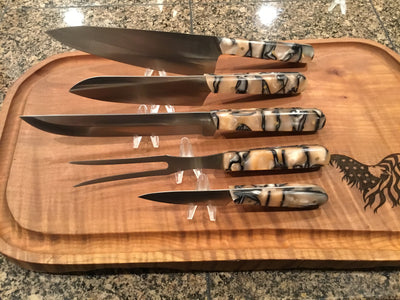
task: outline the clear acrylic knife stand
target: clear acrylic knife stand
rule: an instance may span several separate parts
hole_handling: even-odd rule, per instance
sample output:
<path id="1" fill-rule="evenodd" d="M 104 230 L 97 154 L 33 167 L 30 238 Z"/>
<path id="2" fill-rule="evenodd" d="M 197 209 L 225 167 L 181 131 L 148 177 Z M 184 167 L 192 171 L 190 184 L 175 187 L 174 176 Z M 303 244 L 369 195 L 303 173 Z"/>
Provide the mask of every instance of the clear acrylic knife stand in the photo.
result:
<path id="1" fill-rule="evenodd" d="M 328 10 L 330 12 L 338 5 L 340 6 L 341 12 L 343 15 L 346 14 L 346 0 L 333 0 L 333 1 L 329 7 Z"/>
<path id="2" fill-rule="evenodd" d="M 189 138 L 185 137 L 182 137 L 180 143 L 180 156 L 183 157 L 191 157 L 195 156 L 193 154 L 192 145 Z M 184 171 L 183 170 L 175 173 L 175 177 L 176 181 L 177 184 L 181 184 L 183 180 Z M 202 173 L 202 170 L 200 169 L 193 169 L 193 171 L 197 179 L 198 181 Z"/>
<path id="3" fill-rule="evenodd" d="M 197 180 L 197 190 L 208 190 L 209 188 L 209 183 L 207 174 L 201 173 Z M 216 221 L 216 216 L 217 208 L 210 201 L 207 205 L 207 209 L 210 221 Z M 188 220 L 192 220 L 196 211 L 197 207 L 198 206 L 194 204 L 190 204 L 188 208 L 188 213 L 187 218 Z"/>
<path id="4" fill-rule="evenodd" d="M 197 179 L 197 190 L 208 190 L 209 188 L 208 176 L 199 169 L 192 169 Z M 193 157 L 192 145 L 188 137 L 183 137 L 180 142 L 180 156 L 185 157 Z M 150 109 L 147 105 L 143 104 L 139 106 L 137 113 L 140 114 L 154 113 L 158 113 L 160 105 L 150 105 Z M 212 203 L 208 203 L 207 208 L 210 221 L 216 221 L 216 207 Z M 187 219 L 191 221 L 194 217 L 197 207 L 198 206 L 194 204 L 190 204 L 188 208 L 188 212 Z M 142 136 L 133 136 L 133 148 L 138 149 L 142 140 Z M 181 184 L 183 180 L 184 171 L 182 170 L 175 173 L 176 184 Z M 159 136 L 150 136 L 151 141 L 154 148 L 159 148 Z M 165 105 L 165 110 L 169 113 L 175 112 L 174 106 L 170 105 Z M 145 72 L 144 76 L 152 76 L 155 70 L 147 68 Z M 159 76 L 166 76 L 166 71 L 158 71 Z"/>
<path id="5" fill-rule="evenodd" d="M 148 105 L 143 104 L 139 106 L 137 113 L 140 114 L 145 114 L 150 113 L 154 114 L 159 112 L 160 105 L 150 105 L 150 107 L 149 108 Z M 138 149 L 141 141 L 142 140 L 142 136 L 134 136 L 133 139 L 133 147 L 134 149 Z M 153 148 L 159 148 L 159 136 L 150 136 L 151 141 L 153 146 Z M 174 106 L 170 105 L 165 105 L 165 108 L 168 113 L 175 112 Z M 144 76 L 150 76 L 154 73 L 154 69 L 146 69 Z M 163 71 L 158 71 L 158 75 L 161 76 L 166 76 L 166 72 L 162 70 Z"/>
<path id="6" fill-rule="evenodd" d="M 203 173 L 201 169 L 192 169 L 197 179 L 196 190 L 209 190 L 209 185 L 208 176 Z M 185 157 L 194 157 L 191 143 L 189 138 L 183 137 L 180 143 L 180 156 Z M 208 203 L 207 208 L 210 221 L 216 221 L 216 206 L 212 205 L 212 203 Z M 188 209 L 187 220 L 193 220 L 194 216 L 198 205 L 193 204 L 189 204 Z M 176 183 L 178 184 L 182 183 L 184 171 L 180 171 L 175 173 Z"/>

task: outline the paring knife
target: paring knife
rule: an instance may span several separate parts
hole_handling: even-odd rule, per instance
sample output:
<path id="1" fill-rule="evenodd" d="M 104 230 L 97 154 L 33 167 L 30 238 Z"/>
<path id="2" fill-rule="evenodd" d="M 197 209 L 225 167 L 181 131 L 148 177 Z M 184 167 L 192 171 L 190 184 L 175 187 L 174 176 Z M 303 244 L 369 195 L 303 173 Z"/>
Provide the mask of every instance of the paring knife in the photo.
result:
<path id="1" fill-rule="evenodd" d="M 256 185 L 242 185 L 230 186 L 229 189 L 209 190 L 190 190 L 170 191 L 158 192 L 141 195 L 139 197 L 145 199 L 160 202 L 175 204 L 195 204 L 212 201 L 213 205 L 226 205 L 233 201 L 236 204 L 246 204 L 274 208 L 316 208 L 323 204 L 328 200 L 328 196 L 322 188 L 316 185 L 304 184 L 260 184 Z"/>
<path id="2" fill-rule="evenodd" d="M 225 132 L 234 131 L 251 131 L 271 133 L 276 132 L 313 132 L 323 128 L 325 121 L 325 116 L 319 109 L 297 108 L 273 108 L 269 109 L 247 109 L 239 110 L 229 109 L 204 112 L 171 113 L 149 114 L 116 114 L 94 115 L 46 115 L 20 116 L 23 120 L 35 127 L 45 131 L 57 134 L 73 136 L 113 136 L 154 135 L 201 134 L 211 137 L 218 130 Z"/>
<path id="3" fill-rule="evenodd" d="M 73 161 L 72 164 L 89 165 L 133 164 L 138 163 L 161 162 L 167 163 L 168 167 L 164 169 L 139 172 L 117 175 L 99 178 L 81 183 L 75 186 L 81 186 L 111 181 L 121 180 L 141 177 L 165 175 L 173 173 L 178 171 L 192 169 L 221 169 L 227 172 L 254 171 L 288 170 L 299 169 L 305 170 L 318 168 L 329 163 L 330 157 L 328 150 L 324 147 L 319 145 L 295 145 L 297 146 L 271 147 L 239 151 L 230 151 L 207 156 L 191 157 L 182 157 L 165 155 L 159 156 L 132 158 L 82 161 Z"/>
<path id="4" fill-rule="evenodd" d="M 82 26 L 55 29 L 47 32 L 50 36 L 73 48 L 112 60 L 152 69 L 185 74 L 195 74 L 214 73 L 217 60 L 221 54 L 225 54 L 258 58 L 263 59 L 305 63 L 311 61 L 314 55 L 313 47 L 309 45 L 293 43 L 265 41 L 247 41 L 247 40 L 188 34 L 117 28 L 113 28 Z"/>
<path id="5" fill-rule="evenodd" d="M 207 74 L 203 75 L 181 76 L 103 76 L 88 78 L 78 83 L 70 89 L 71 92 L 85 97 L 106 101 L 145 104 L 195 105 L 202 105 L 209 93 L 235 94 L 284 95 L 291 95 L 303 92 L 306 82 L 306 77 L 300 73 L 294 72 L 281 73 L 258 73 L 223 75 L 219 75 Z"/>

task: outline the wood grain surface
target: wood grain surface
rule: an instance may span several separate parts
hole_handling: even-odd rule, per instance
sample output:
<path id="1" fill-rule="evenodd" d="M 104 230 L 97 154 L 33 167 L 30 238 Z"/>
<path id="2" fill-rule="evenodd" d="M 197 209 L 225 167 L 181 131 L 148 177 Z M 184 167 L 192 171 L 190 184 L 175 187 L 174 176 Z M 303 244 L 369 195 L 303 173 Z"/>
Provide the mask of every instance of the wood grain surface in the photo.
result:
<path id="1" fill-rule="evenodd" d="M 232 205 L 218 208 L 216 222 L 209 222 L 206 207 L 199 207 L 193 220 L 186 220 L 188 206 L 158 203 L 137 198 L 141 194 L 159 191 L 196 188 L 196 179 L 192 172 L 186 171 L 182 185 L 176 185 L 174 175 L 142 178 L 75 188 L 74 184 L 98 177 L 158 168 L 160 164 L 99 166 L 70 165 L 69 161 L 161 155 L 179 155 L 180 136 L 161 136 L 159 149 L 153 149 L 148 137 L 144 137 L 140 149 L 132 149 L 132 137 L 89 138 L 60 136 L 40 131 L 21 121 L 19 116 L 36 114 L 107 113 L 136 113 L 138 105 L 101 102 L 73 95 L 67 91 L 76 83 L 90 76 L 105 75 L 144 75 L 144 69 L 96 57 L 80 52 L 65 53 L 49 58 L 31 69 L 16 82 L 7 95 L 1 114 L 0 167 L 0 188 L 2 192 L 0 211 L 0 251 L 26 267 L 41 270 L 63 271 L 104 266 L 138 266 L 156 264 L 169 267 L 176 262 L 187 269 L 196 262 L 230 262 L 231 269 L 244 267 L 238 261 L 249 261 L 248 268 L 257 268 L 251 261 L 271 262 L 280 261 L 273 266 L 297 266 L 299 261 L 321 262 L 344 261 L 350 266 L 357 266 L 357 261 L 378 265 L 397 265 L 400 258 L 399 185 L 400 144 L 398 126 L 400 122 L 399 88 L 400 80 L 400 60 L 398 55 L 380 45 L 364 40 L 310 40 L 315 49 L 315 59 L 307 65 L 291 65 L 248 58 L 221 56 L 215 73 L 230 73 L 267 71 L 300 71 L 307 77 L 308 85 L 301 95 L 282 98 L 268 98 L 240 95 L 232 96 L 210 95 L 202 107 L 176 107 L 176 111 L 204 111 L 227 108 L 284 107 L 302 107 L 319 108 L 326 114 L 326 127 L 313 135 L 250 137 L 230 138 L 219 134 L 213 137 L 189 136 L 196 156 L 260 147 L 305 144 L 319 144 L 327 147 L 336 160 L 315 172 L 287 174 L 232 176 L 220 170 L 205 170 L 212 189 L 225 188 L 232 184 L 305 183 L 321 185 L 329 195 L 329 201 L 318 210 L 278 212 Z M 353 185 L 341 179 L 345 174 Z M 387 162 L 379 163 L 389 155 Z"/>

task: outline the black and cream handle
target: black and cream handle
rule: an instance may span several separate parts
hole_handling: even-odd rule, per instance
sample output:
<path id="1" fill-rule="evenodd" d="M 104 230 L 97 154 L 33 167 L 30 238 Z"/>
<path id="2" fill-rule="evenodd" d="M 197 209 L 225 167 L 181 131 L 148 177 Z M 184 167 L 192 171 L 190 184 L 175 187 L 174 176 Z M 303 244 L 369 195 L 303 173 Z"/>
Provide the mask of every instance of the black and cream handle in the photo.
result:
<path id="1" fill-rule="evenodd" d="M 318 145 L 298 145 L 294 146 L 272 147 L 255 149 L 244 151 L 231 151 L 223 153 L 223 167 L 226 172 L 249 171 L 274 170 L 310 169 L 317 168 L 329 164 L 330 158 L 329 152 L 325 147 Z"/>
<path id="2" fill-rule="evenodd" d="M 323 204 L 328 200 L 328 196 L 324 189 L 316 185 L 304 184 L 269 184 L 263 185 L 238 185 L 229 187 L 230 194 L 235 204 L 243 204 L 258 205 L 266 207 L 298 208 L 303 208 L 319 206 Z"/>
<path id="3" fill-rule="evenodd" d="M 314 50 L 311 45 L 305 44 L 270 41 L 250 41 L 242 39 L 234 39 L 219 37 L 219 46 L 222 54 L 235 55 L 240 56 L 282 61 L 287 62 L 295 62 L 306 63 L 311 61 L 314 56 Z"/>
<path id="4" fill-rule="evenodd" d="M 325 116 L 319 109 L 309 108 L 255 108 L 251 109 L 228 109 L 211 111 L 212 118 L 217 130 L 226 131 L 247 131 L 270 132 L 314 132 L 324 127 L 326 121 Z"/>
<path id="5" fill-rule="evenodd" d="M 260 73 L 226 74 L 221 75 L 209 74 L 204 74 L 208 87 L 212 93 L 250 94 L 275 95 L 288 95 L 301 93 L 305 89 L 306 83 L 306 78 L 303 74 L 296 72 L 258 72 Z"/>

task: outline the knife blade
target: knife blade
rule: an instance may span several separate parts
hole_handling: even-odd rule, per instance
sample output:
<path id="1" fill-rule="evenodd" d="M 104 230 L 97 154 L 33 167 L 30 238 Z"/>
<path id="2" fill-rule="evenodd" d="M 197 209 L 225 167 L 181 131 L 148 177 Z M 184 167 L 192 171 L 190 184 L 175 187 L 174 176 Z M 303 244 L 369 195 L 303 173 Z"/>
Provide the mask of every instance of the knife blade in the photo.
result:
<path id="1" fill-rule="evenodd" d="M 71 164 L 88 165 L 102 165 L 129 164 L 159 162 L 167 163 L 168 167 L 163 169 L 138 172 L 109 176 L 95 179 L 83 182 L 75 186 L 75 187 L 113 181 L 152 176 L 167 175 L 178 171 L 192 169 L 221 169 L 229 173 L 235 173 L 245 171 L 263 171 L 286 170 L 312 170 L 328 164 L 330 159 L 329 151 L 325 147 L 318 145 L 298 145 L 294 146 L 269 147 L 239 151 L 230 151 L 207 156 L 191 157 L 183 157 L 164 155 L 159 156 L 117 159 L 96 160 L 80 161 L 72 161 Z"/>
<path id="2" fill-rule="evenodd" d="M 299 133 L 314 132 L 322 128 L 325 124 L 325 115 L 319 109 L 299 108 L 267 108 L 265 109 L 246 109 L 238 110 L 232 109 L 216 110 L 209 112 L 170 113 L 150 114 L 116 114 L 94 115 L 44 115 L 20 116 L 25 121 L 36 128 L 55 134 L 74 136 L 90 136 L 94 137 L 107 136 L 159 135 L 202 134 L 210 137 L 218 130 L 225 132 L 251 131 L 268 133 L 285 132 Z"/>
<path id="3" fill-rule="evenodd" d="M 255 205 L 272 208 L 315 208 L 327 202 L 328 196 L 324 189 L 316 185 L 306 184 L 258 184 L 254 185 L 241 185 L 231 186 L 227 189 L 209 190 L 191 190 L 169 191 L 157 192 L 140 195 L 139 198 L 160 202 L 174 204 L 197 204 L 212 201 L 213 205 L 226 205 L 230 203 L 248 205 Z"/>
<path id="4" fill-rule="evenodd" d="M 261 72 L 259 73 L 216 75 L 211 74 L 183 76 L 101 76 L 88 78 L 78 83 L 71 88 L 70 92 L 81 96 L 104 101 L 144 104 L 199 105 L 202 105 L 209 93 L 238 94 L 281 95 L 291 95 L 301 93 L 306 85 L 306 78 L 302 73 L 292 72 L 269 73 Z"/>
<path id="5" fill-rule="evenodd" d="M 196 74 L 213 73 L 219 56 L 224 54 L 251 57 L 263 59 L 305 63 L 311 61 L 314 55 L 314 51 L 312 45 L 270 41 L 249 41 L 241 39 L 236 39 L 199 35 L 165 32 L 118 28 L 75 26 L 55 29 L 47 32 L 50 36 L 73 48 L 112 60 L 142 67 L 184 74 Z"/>

